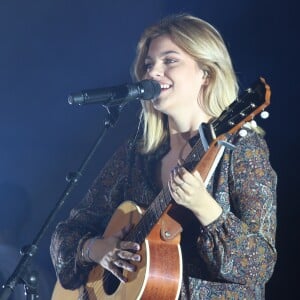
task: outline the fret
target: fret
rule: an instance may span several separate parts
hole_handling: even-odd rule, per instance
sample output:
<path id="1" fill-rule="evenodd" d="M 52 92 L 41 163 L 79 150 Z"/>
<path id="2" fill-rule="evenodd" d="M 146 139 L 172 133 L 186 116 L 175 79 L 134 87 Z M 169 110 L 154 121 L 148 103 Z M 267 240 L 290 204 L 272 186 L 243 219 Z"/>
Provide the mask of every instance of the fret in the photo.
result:
<path id="1" fill-rule="evenodd" d="M 161 201 L 154 201 L 153 204 L 153 211 L 155 215 L 156 218 L 158 219 L 161 215 L 161 214 L 163 211 L 164 210 L 162 204 L 161 206 Z"/>
<path id="2" fill-rule="evenodd" d="M 168 187 L 165 187 L 161 192 L 162 196 L 162 200 L 161 203 L 163 208 L 163 212 L 165 210 L 172 200 L 171 194 L 170 193 Z"/>
<path id="3" fill-rule="evenodd" d="M 154 201 L 156 208 L 157 206 L 160 213 L 161 213 L 165 210 L 166 204 L 164 195 L 163 191 L 161 192 L 160 193 L 157 198 L 157 201 Z"/>

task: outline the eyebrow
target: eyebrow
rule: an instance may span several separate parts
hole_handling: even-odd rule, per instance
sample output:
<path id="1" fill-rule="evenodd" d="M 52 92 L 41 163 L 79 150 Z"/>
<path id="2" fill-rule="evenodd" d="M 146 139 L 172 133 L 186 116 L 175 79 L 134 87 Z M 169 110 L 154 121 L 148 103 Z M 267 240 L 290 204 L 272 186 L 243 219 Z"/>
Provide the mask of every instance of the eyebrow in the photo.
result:
<path id="1" fill-rule="evenodd" d="M 161 53 L 160 53 L 159 57 L 162 57 L 169 54 L 178 54 L 180 53 L 174 50 L 167 50 L 169 51 L 165 51 Z M 145 58 L 145 60 L 148 59 L 152 59 L 151 56 L 147 55 Z"/>

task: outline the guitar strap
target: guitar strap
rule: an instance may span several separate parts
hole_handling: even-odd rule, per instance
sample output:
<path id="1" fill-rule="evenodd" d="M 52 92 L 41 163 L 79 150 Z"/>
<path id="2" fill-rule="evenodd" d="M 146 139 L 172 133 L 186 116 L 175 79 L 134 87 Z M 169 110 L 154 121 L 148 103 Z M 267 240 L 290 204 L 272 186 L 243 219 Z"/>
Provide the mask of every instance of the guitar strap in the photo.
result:
<path id="1" fill-rule="evenodd" d="M 174 239 L 175 237 L 183 231 L 183 229 L 180 223 L 179 223 L 174 219 L 167 214 L 164 214 L 161 218 L 161 228 L 160 233 L 162 240 L 166 241 Z"/>

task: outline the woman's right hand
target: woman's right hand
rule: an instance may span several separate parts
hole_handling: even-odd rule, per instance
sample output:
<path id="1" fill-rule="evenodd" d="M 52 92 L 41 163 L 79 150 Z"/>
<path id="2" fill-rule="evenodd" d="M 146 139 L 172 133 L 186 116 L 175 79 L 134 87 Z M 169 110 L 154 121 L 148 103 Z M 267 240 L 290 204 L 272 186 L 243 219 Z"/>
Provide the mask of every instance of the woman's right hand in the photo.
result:
<path id="1" fill-rule="evenodd" d="M 123 270 L 134 272 L 136 269 L 135 265 L 131 262 L 137 262 L 141 260 L 141 256 L 135 252 L 140 249 L 140 245 L 137 243 L 129 241 L 121 241 L 128 232 L 130 228 L 128 225 L 119 232 L 112 236 L 100 239 L 100 238 L 93 241 L 93 243 L 90 243 L 91 240 L 87 240 L 84 245 L 84 251 L 87 251 L 86 247 L 90 247 L 88 250 L 88 258 L 94 262 L 98 263 L 104 268 L 109 271 L 114 275 L 122 282 L 126 282 L 127 278 L 123 276 Z"/>

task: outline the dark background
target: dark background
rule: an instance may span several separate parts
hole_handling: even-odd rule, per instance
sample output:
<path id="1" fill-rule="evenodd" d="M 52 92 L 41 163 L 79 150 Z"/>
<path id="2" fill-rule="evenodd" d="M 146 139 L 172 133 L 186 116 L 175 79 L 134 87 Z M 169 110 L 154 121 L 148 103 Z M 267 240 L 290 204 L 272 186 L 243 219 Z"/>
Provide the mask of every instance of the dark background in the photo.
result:
<path id="1" fill-rule="evenodd" d="M 117 85 L 131 81 L 129 70 L 134 57 L 136 44 L 144 28 L 170 13 L 189 12 L 210 22 L 221 32 L 227 44 L 242 88 L 246 88 L 261 75 L 271 87 L 272 93 L 269 120 L 256 120 L 267 132 L 266 138 L 270 148 L 272 165 L 278 174 L 278 231 L 277 238 L 278 260 L 274 274 L 267 286 L 267 299 L 292 299 L 292 295 L 297 291 L 299 207 L 299 197 L 297 193 L 299 161 L 298 81 L 299 67 L 297 55 L 299 51 L 297 23 L 299 18 L 294 1 L 247 0 L 239 1 L 195 0 L 191 1 L 99 0 L 46 0 L 0 0 L 0 139 L 0 196 L 2 216 L 2 228 L 11 226 L 20 220 L 22 214 L 26 210 L 27 220 L 17 228 L 21 238 L 12 238 L 17 247 L 31 242 L 66 187 L 65 176 L 71 171 L 76 171 L 101 131 L 106 114 L 100 105 L 72 106 L 67 103 L 68 94 L 82 89 Z M 49 256 L 50 235 L 59 220 L 66 217 L 71 207 L 82 198 L 95 175 L 114 151 L 135 128 L 137 121 L 138 103 L 132 102 L 122 110 L 119 122 L 109 133 L 90 164 L 85 175 L 47 231 L 40 245 L 35 261 L 49 273 L 50 290 L 56 280 Z M 18 196 L 7 194 L 7 186 L 20 191 Z M 17 198 L 17 205 L 13 204 L 13 198 Z M 25 198 L 28 202 L 24 208 Z"/>

